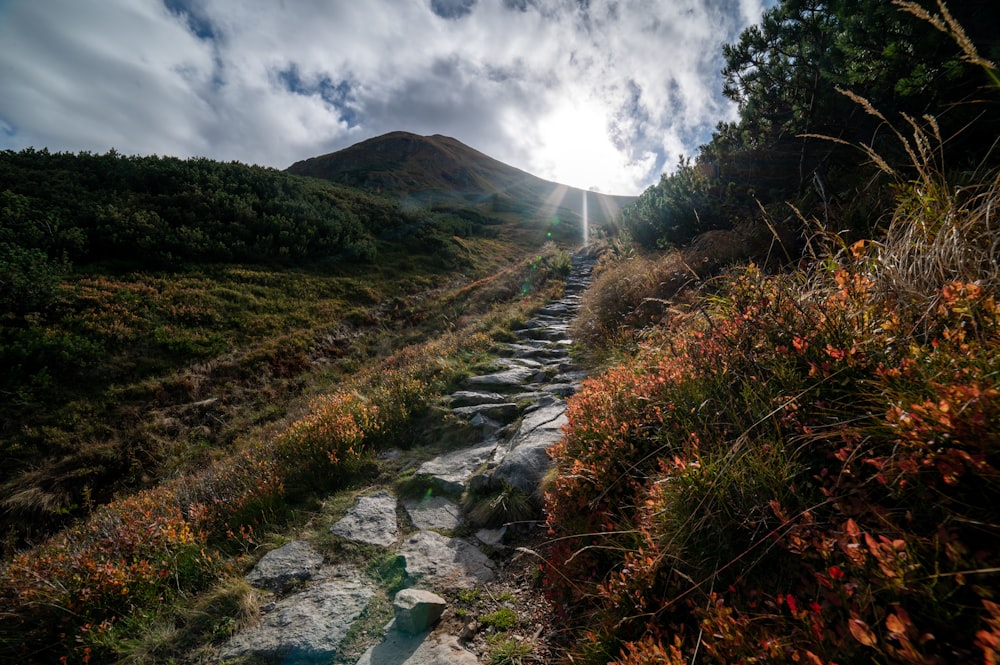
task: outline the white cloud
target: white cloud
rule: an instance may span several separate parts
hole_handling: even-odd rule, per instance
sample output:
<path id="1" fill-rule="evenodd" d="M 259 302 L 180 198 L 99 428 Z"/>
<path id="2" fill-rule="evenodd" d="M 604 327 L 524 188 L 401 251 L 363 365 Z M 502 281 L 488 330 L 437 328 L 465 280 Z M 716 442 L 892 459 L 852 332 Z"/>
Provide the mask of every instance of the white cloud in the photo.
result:
<path id="1" fill-rule="evenodd" d="M 167 0 L 167 6 L 148 0 L 47 0 L 43 2 L 0 4 L 0 146 L 18 148 L 29 145 L 59 150 L 107 150 L 234 159 L 279 167 L 392 130 L 448 134 L 501 160 L 549 179 L 613 192 L 637 193 L 674 165 L 678 151 L 692 154 L 718 121 L 734 113 L 720 95 L 720 46 L 762 12 L 761 0 L 434 0 L 306 1 Z"/>

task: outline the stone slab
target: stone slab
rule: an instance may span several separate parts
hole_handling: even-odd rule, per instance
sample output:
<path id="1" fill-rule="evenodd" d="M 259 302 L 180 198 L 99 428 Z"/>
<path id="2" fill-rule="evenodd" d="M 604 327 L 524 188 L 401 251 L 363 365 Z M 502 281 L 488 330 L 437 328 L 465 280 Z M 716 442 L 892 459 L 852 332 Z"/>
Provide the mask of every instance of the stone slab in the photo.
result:
<path id="1" fill-rule="evenodd" d="M 273 610 L 263 616 L 258 625 L 237 634 L 222 648 L 221 657 L 225 659 L 249 656 L 270 659 L 281 659 L 285 662 L 308 663 L 330 662 L 352 624 L 363 612 L 374 593 L 374 587 L 360 581 L 363 577 L 359 570 L 343 578 L 313 585 L 304 591 L 285 598 L 276 604 Z"/>
<path id="2" fill-rule="evenodd" d="M 471 448 L 454 451 L 427 461 L 419 467 L 417 474 L 432 477 L 444 485 L 446 489 L 458 492 L 464 490 L 470 477 L 492 457 L 498 442 L 494 439 L 487 439 Z"/>
<path id="3" fill-rule="evenodd" d="M 374 646 L 364 653 L 355 665 L 479 665 L 479 660 L 475 655 L 461 646 L 457 637 L 450 635 L 410 636 L 398 631 L 391 631 L 382 643 Z"/>
<path id="4" fill-rule="evenodd" d="M 458 589 L 471 588 L 479 584 L 490 581 L 494 578 L 494 564 L 481 550 L 461 538 L 448 538 L 432 531 L 420 531 L 404 541 L 397 553 L 405 558 L 407 574 L 437 589 Z"/>
<path id="5" fill-rule="evenodd" d="M 420 499 L 411 499 L 404 502 L 404 506 L 414 525 L 419 529 L 444 530 L 452 530 L 458 528 L 463 523 L 460 506 L 442 496 L 426 496 Z"/>
<path id="6" fill-rule="evenodd" d="M 246 582 L 256 587 L 279 592 L 296 583 L 312 579 L 323 564 L 323 557 L 308 544 L 302 541 L 292 541 L 277 549 L 265 554 L 245 577 Z"/>
<path id="7" fill-rule="evenodd" d="M 379 492 L 371 495 L 359 497 L 355 504 L 342 519 L 331 526 L 330 532 L 353 541 L 387 547 L 395 545 L 398 535 L 398 528 L 396 514 L 396 498 L 386 492 Z"/>

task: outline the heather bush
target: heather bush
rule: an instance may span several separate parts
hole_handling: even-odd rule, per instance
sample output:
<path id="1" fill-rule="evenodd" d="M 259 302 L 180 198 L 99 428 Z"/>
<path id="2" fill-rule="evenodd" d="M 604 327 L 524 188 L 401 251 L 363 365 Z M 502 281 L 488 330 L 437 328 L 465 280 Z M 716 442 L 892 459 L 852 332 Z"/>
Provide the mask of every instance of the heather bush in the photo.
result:
<path id="1" fill-rule="evenodd" d="M 840 662 L 862 660 L 911 663 L 956 662 L 988 658 L 997 645 L 996 610 L 990 595 L 998 567 L 995 506 L 1000 497 L 998 466 L 1000 328 L 990 261 L 965 262 L 966 272 L 925 270 L 919 299 L 892 287 L 899 264 L 894 253 L 914 251 L 895 227 L 913 220 L 903 215 L 882 243 L 858 243 L 816 263 L 813 272 L 768 276 L 751 267 L 732 272 L 686 314 L 674 314 L 661 333 L 648 333 L 639 354 L 593 379 L 569 402 L 566 438 L 553 451 L 559 473 L 546 499 L 553 539 L 546 578 L 553 597 L 588 630 L 576 655 L 590 662 L 675 662 L 696 656 L 703 662 Z M 951 241 L 971 243 L 965 257 L 982 255 L 981 235 L 969 232 L 971 219 L 987 220 L 997 190 L 946 216 L 964 227 Z"/>

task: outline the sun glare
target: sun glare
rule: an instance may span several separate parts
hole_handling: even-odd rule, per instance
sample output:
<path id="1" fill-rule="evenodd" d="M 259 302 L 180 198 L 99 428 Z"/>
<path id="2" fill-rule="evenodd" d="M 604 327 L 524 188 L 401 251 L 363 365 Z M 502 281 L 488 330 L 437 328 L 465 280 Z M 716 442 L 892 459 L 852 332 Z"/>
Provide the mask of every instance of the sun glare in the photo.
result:
<path id="1" fill-rule="evenodd" d="M 538 175 L 581 189 L 597 188 L 604 192 L 615 193 L 616 186 L 620 187 L 625 166 L 625 157 L 612 143 L 608 135 L 606 117 L 599 107 L 594 105 L 575 104 L 567 100 L 541 121 L 539 128 L 542 143 L 535 156 L 544 172 Z"/>

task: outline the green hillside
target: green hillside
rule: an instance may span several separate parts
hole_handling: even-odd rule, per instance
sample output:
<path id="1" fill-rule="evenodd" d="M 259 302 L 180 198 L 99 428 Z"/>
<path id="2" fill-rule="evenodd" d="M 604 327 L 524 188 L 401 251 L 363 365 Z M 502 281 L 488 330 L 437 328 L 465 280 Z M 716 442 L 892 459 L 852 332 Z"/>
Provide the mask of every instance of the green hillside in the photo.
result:
<path id="1" fill-rule="evenodd" d="M 327 373 L 345 372 L 438 326 L 437 317 L 462 315 L 461 305 L 442 312 L 423 299 L 491 273 L 546 243 L 551 228 L 511 214 L 495 215 L 459 205 L 434 210 L 403 208 L 398 202 L 343 186 L 236 163 L 118 155 L 62 154 L 30 150 L 0 153 L 0 363 L 6 369 L 0 377 L 0 450 L 6 462 L 0 473 L 0 519 L 9 549 L 83 514 L 121 492 L 143 486 L 220 454 L 243 430 L 281 416 L 281 403 L 305 388 L 303 377 L 322 361 Z"/>

